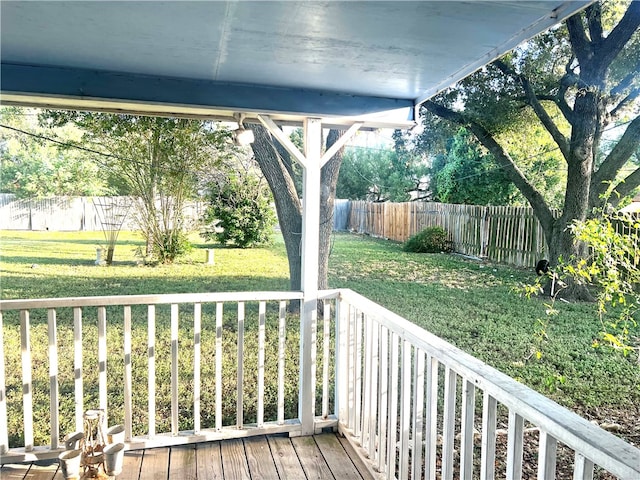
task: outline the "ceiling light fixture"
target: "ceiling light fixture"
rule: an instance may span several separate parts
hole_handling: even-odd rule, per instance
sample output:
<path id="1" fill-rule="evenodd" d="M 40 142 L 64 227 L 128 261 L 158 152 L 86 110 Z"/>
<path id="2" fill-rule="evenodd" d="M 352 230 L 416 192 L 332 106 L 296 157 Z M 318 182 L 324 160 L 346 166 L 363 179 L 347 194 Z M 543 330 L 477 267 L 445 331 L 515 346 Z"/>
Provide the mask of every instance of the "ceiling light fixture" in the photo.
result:
<path id="1" fill-rule="evenodd" d="M 244 114 L 238 114 L 234 115 L 237 119 L 238 127 L 233 133 L 236 146 L 245 146 L 249 145 L 255 141 L 255 139 L 253 131 L 245 129 L 243 125 Z"/>

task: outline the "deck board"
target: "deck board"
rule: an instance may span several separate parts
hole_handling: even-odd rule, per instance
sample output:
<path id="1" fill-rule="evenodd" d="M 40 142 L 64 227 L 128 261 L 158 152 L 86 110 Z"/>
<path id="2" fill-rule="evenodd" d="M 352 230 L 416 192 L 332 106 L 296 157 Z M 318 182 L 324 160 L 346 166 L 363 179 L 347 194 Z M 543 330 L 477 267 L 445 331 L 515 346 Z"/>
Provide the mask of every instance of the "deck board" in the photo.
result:
<path id="1" fill-rule="evenodd" d="M 119 480 L 137 480 L 139 479 L 143 456 L 144 456 L 144 450 L 133 450 L 125 453 L 122 473 L 116 478 Z"/>
<path id="2" fill-rule="evenodd" d="M 195 445 L 184 445 L 186 446 L 172 447 L 170 450 L 169 473 L 168 477 L 171 478 L 189 480 L 196 480 L 197 465 L 196 464 L 196 454 Z"/>
<path id="3" fill-rule="evenodd" d="M 58 464 L 57 462 L 50 465 L 42 466 L 37 465 L 33 465 L 25 476 L 25 480 L 53 480 L 56 476 L 58 469 Z M 62 472 L 60 472 L 57 478 L 63 479 Z M 4 480 L 4 475 L 0 475 L 0 479 Z"/>
<path id="4" fill-rule="evenodd" d="M 3 480 L 20 480 L 24 479 L 29 470 L 30 465 L 18 464 L 9 464 L 3 466 L 0 470 L 0 478 Z"/>
<path id="5" fill-rule="evenodd" d="M 322 435 L 290 438 L 284 435 L 260 436 L 179 446 L 126 451 L 123 470 L 117 480 L 302 480 L 306 479 L 353 480 L 372 478 L 360 460 L 331 432 Z M 0 470 L 0 480 L 63 480 L 56 460 L 48 465 L 15 464 L 2 466 Z"/>
<path id="6" fill-rule="evenodd" d="M 341 444 L 337 442 L 335 437 L 324 436 L 319 436 L 313 437 L 332 473 L 336 479 L 360 479 L 361 475 L 349 457 Z"/>
<path id="7" fill-rule="evenodd" d="M 329 479 L 333 480 L 335 478 L 325 461 L 325 460 L 313 437 L 311 436 L 302 436 L 291 439 L 307 478 L 310 480 L 321 479 Z"/>
<path id="8" fill-rule="evenodd" d="M 279 480 L 279 477 L 268 442 L 265 436 L 247 438 L 244 442 L 246 456 L 251 478 L 260 478 L 266 480 Z"/>
<path id="9" fill-rule="evenodd" d="M 280 436 L 270 436 L 268 439 L 275 466 L 281 479 L 305 479 L 305 474 L 296 452 L 289 438 Z"/>
<path id="10" fill-rule="evenodd" d="M 154 448 L 145 450 L 142 460 L 141 465 L 139 480 L 159 480 L 168 478 L 169 458 L 169 448 Z"/>
<path id="11" fill-rule="evenodd" d="M 224 478 L 234 478 L 240 480 L 251 480 L 244 448 L 243 441 L 239 439 L 232 439 L 221 442 L 221 453 Z"/>
<path id="12" fill-rule="evenodd" d="M 220 480 L 224 479 L 222 467 L 221 452 L 220 441 L 197 444 L 196 450 L 197 466 L 197 479 Z"/>

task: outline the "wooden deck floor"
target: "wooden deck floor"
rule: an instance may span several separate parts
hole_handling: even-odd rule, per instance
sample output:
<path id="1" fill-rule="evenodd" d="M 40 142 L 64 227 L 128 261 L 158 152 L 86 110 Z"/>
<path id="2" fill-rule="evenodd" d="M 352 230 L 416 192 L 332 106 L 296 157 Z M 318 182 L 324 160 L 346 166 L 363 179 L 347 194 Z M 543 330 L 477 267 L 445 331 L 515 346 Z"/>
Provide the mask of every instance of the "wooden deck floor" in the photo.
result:
<path id="1" fill-rule="evenodd" d="M 161 480 L 258 479 L 262 480 L 299 479 L 372 479 L 364 466 L 344 439 L 332 432 L 314 436 L 290 438 L 286 436 L 262 436 L 212 442 L 184 446 L 130 451 L 126 453 L 123 472 L 116 480 Z M 1 466 L 0 475 L 1 480 L 64 480 L 56 460 L 48 465 L 25 464 Z"/>

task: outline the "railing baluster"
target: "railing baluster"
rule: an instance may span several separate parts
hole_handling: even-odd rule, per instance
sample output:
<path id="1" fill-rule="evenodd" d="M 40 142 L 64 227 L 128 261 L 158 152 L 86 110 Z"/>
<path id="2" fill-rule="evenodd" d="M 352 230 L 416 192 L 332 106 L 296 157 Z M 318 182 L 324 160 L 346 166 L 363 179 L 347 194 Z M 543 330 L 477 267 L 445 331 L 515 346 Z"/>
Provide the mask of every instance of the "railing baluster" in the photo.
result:
<path id="1" fill-rule="evenodd" d="M 99 408 L 103 410 L 104 414 L 103 421 L 103 430 L 106 431 L 108 414 L 107 412 L 108 400 L 107 371 L 107 342 L 106 321 L 107 323 L 106 307 L 100 306 L 98 309 L 98 355 L 99 375 L 98 379 L 99 387 Z"/>
<path id="2" fill-rule="evenodd" d="M 395 471 L 397 451 L 398 407 L 398 385 L 399 353 L 399 338 L 397 333 L 393 332 L 391 334 L 390 378 L 388 392 L 389 390 L 389 400 L 387 452 L 386 478 L 389 480 L 395 479 L 396 476 Z"/>
<path id="3" fill-rule="evenodd" d="M 522 476 L 523 435 L 524 425 L 524 418 L 512 411 L 510 411 L 509 414 L 508 435 L 507 452 L 507 467 L 506 476 L 507 480 L 520 480 Z"/>
<path id="4" fill-rule="evenodd" d="M 194 433 L 197 434 L 201 431 L 201 327 L 202 305 L 199 303 L 194 303 L 194 348 L 193 381 L 193 396 L 194 404 L 193 408 L 194 422 Z"/>
<path id="5" fill-rule="evenodd" d="M 412 471 L 411 478 L 416 479 L 421 478 L 423 443 L 423 420 L 424 414 L 425 360 L 425 356 L 424 352 L 416 348 L 415 350 L 413 382 L 414 388 L 413 401 L 413 422 L 412 429 L 413 433 L 412 444 Z"/>
<path id="6" fill-rule="evenodd" d="M 237 394 L 236 417 L 236 425 L 238 429 L 243 428 L 243 372 L 244 368 L 243 364 L 244 356 L 244 336 L 245 306 L 244 302 L 239 302 L 238 305 L 237 349 Z"/>
<path id="7" fill-rule="evenodd" d="M 453 476 L 454 442 L 455 432 L 455 418 L 457 379 L 457 373 L 447 365 L 445 373 L 444 408 L 442 460 L 442 476 L 443 480 L 452 480 Z"/>
<path id="8" fill-rule="evenodd" d="M 132 351 L 131 322 L 131 306 L 124 306 L 124 340 L 123 344 L 124 354 L 124 417 L 125 439 L 130 442 L 132 435 L 132 360 L 131 355 Z"/>
<path id="9" fill-rule="evenodd" d="M 286 302 L 281 301 L 279 307 L 278 345 L 278 407 L 277 420 L 280 425 L 284 424 L 284 408 L 285 400 L 284 396 L 285 372 L 285 360 L 286 338 Z"/>
<path id="10" fill-rule="evenodd" d="M 370 399 L 371 401 L 369 427 L 369 438 L 367 450 L 369 454 L 369 458 L 375 461 L 376 455 L 376 434 L 378 403 L 378 365 L 380 361 L 379 354 L 379 324 L 371 319 L 370 331 L 371 329 L 371 337 L 370 348 L 372 349 L 371 358 Z"/>
<path id="11" fill-rule="evenodd" d="M 216 361 L 215 374 L 215 384 L 216 398 L 215 402 L 216 406 L 216 428 L 219 432 L 222 428 L 222 355 L 223 357 L 222 348 L 223 314 L 223 309 L 224 305 L 221 301 L 216 304 L 216 350 L 215 357 Z"/>
<path id="12" fill-rule="evenodd" d="M 363 328 L 364 330 L 364 344 L 363 348 L 364 358 L 364 372 L 362 421 L 361 438 L 361 444 L 365 449 L 369 443 L 371 410 L 371 397 L 373 394 L 371 382 L 371 368 L 372 370 L 371 345 L 372 338 L 371 331 L 371 327 L 368 322 L 364 322 Z"/>
<path id="13" fill-rule="evenodd" d="M 50 391 L 50 423 L 51 427 L 50 444 L 52 449 L 57 449 L 60 445 L 59 410 L 59 395 L 58 372 L 57 328 L 56 313 L 56 309 L 48 309 L 48 345 L 49 367 Z"/>
<path id="14" fill-rule="evenodd" d="M 483 395 L 482 439 L 481 452 L 481 461 L 480 480 L 495 480 L 496 436 L 497 403 L 496 399 L 492 397 L 486 390 Z"/>
<path id="15" fill-rule="evenodd" d="M 0 454 L 3 454 L 7 452 L 9 448 L 8 437 L 8 422 L 7 411 L 6 388 L 6 374 L 4 350 L 3 319 L 2 311 L 0 314 Z"/>
<path id="16" fill-rule="evenodd" d="M 410 414 L 411 402 L 411 345 L 409 341 L 403 339 L 402 344 L 401 385 L 400 392 L 400 425 L 401 427 L 399 451 L 400 455 L 400 479 L 408 479 L 409 453 L 409 444 L 411 420 Z"/>
<path id="17" fill-rule="evenodd" d="M 30 345 L 30 318 L 28 310 L 20 310 L 20 317 L 21 353 L 22 372 L 23 400 L 24 430 L 24 441 L 25 451 L 32 451 L 34 446 L 33 415 L 32 378 L 31 346 Z"/>
<path id="18" fill-rule="evenodd" d="M 323 372 L 322 376 L 323 380 L 322 385 L 322 418 L 324 419 L 328 418 L 329 412 L 329 371 L 330 339 L 331 305 L 330 301 L 324 300 L 323 317 Z"/>
<path id="19" fill-rule="evenodd" d="M 178 353 L 179 323 L 179 304 L 171 304 L 170 327 L 171 349 L 171 431 L 172 435 L 178 435 L 179 429 L 179 420 L 178 385 L 179 376 Z"/>
<path id="20" fill-rule="evenodd" d="M 575 462 L 574 469 L 573 480 L 592 480 L 593 478 L 594 463 L 590 460 L 585 457 L 576 451 L 575 456 Z"/>
<path id="21" fill-rule="evenodd" d="M 155 436 L 156 420 L 156 408 L 155 359 L 155 305 L 147 305 L 147 327 L 148 333 L 147 337 L 148 375 L 148 433 L 149 437 Z"/>
<path id="22" fill-rule="evenodd" d="M 362 335 L 363 325 L 363 313 L 358 311 L 356 315 L 355 332 L 355 344 L 354 355 L 355 367 L 354 418 L 355 421 L 354 430 L 355 435 L 362 441 L 362 403 L 363 399 L 362 394 L 363 383 L 362 372 L 362 349 L 363 339 Z"/>
<path id="23" fill-rule="evenodd" d="M 355 366 L 356 364 L 355 357 L 357 353 L 355 346 L 356 342 L 355 327 L 355 320 L 356 314 L 355 307 L 349 304 L 347 337 L 348 353 L 348 399 L 347 424 L 349 429 L 355 434 L 355 387 L 356 379 Z"/>
<path id="24" fill-rule="evenodd" d="M 257 427 L 264 427 L 264 386 L 265 340 L 265 327 L 266 303 L 263 301 L 259 303 L 259 317 L 258 340 L 258 374 L 257 405 Z"/>
<path id="25" fill-rule="evenodd" d="M 556 478 L 556 467 L 557 445 L 557 440 L 546 432 L 540 430 L 539 447 L 538 472 L 537 480 L 552 480 Z"/>
<path id="26" fill-rule="evenodd" d="M 387 433 L 389 390 L 388 386 L 389 378 L 388 362 L 389 358 L 389 333 L 387 328 L 380 325 L 379 343 L 380 347 L 379 374 L 380 384 L 378 398 L 379 409 L 378 418 L 378 444 L 377 448 L 378 472 L 385 472 L 388 467 L 387 455 Z"/>
<path id="27" fill-rule="evenodd" d="M 426 435 L 425 456 L 425 478 L 430 479 L 434 479 L 436 474 L 436 459 L 437 437 L 437 421 L 438 399 L 439 369 L 439 364 L 438 359 L 427 353 L 427 407 L 425 426 Z"/>
<path id="28" fill-rule="evenodd" d="M 461 438 L 460 473 L 461 478 L 471 480 L 472 476 L 473 468 L 474 426 L 475 402 L 475 386 L 473 382 L 463 379 L 462 402 Z"/>
<path id="29" fill-rule="evenodd" d="M 83 431 L 84 398 L 83 387 L 83 374 L 82 321 L 82 307 L 77 307 L 73 309 L 74 315 L 74 392 L 75 414 L 75 427 L 76 431 Z"/>

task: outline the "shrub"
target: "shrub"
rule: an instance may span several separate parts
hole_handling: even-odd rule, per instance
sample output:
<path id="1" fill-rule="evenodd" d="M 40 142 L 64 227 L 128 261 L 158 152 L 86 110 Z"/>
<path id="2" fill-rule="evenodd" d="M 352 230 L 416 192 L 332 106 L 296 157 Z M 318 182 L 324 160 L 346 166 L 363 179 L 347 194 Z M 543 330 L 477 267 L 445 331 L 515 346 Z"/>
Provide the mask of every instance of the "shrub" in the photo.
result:
<path id="1" fill-rule="evenodd" d="M 403 244 L 403 250 L 408 252 L 423 253 L 437 253 L 451 250 L 450 245 L 447 239 L 447 232 L 441 227 L 436 226 L 426 228 L 413 236 Z"/>
<path id="2" fill-rule="evenodd" d="M 157 259 L 162 263 L 171 263 L 178 257 L 186 254 L 193 249 L 193 245 L 189 242 L 188 237 L 184 232 L 173 230 L 174 231 L 164 232 L 158 236 L 152 246 L 152 251 L 153 257 Z"/>
<path id="3" fill-rule="evenodd" d="M 245 248 L 268 244 L 271 240 L 276 220 L 275 214 L 271 205 L 272 195 L 266 184 L 259 178 L 253 175 L 230 174 L 225 181 L 210 184 L 209 205 L 204 215 L 205 228 L 201 234 L 202 237 L 209 240 L 213 239 L 223 244 L 233 242 L 237 247 Z"/>

